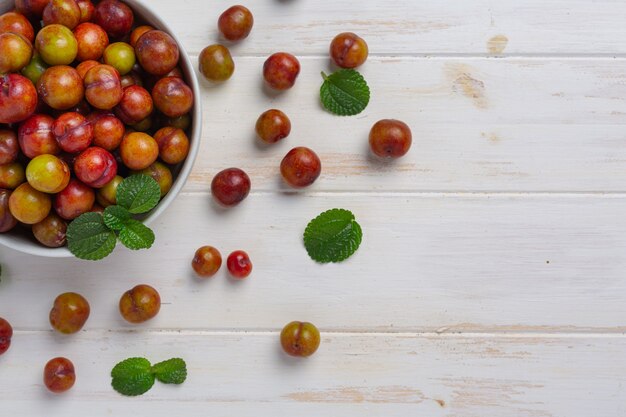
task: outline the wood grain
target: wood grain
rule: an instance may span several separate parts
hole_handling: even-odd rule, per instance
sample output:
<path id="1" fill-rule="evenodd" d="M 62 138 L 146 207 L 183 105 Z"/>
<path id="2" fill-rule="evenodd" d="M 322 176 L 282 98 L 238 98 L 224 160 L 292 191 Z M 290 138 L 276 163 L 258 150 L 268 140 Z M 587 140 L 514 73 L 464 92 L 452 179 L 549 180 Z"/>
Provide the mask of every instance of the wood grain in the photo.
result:
<path id="1" fill-rule="evenodd" d="M 312 189 L 318 191 L 485 191 L 624 192 L 626 184 L 624 126 L 626 122 L 626 102 L 623 98 L 626 60 L 552 59 L 428 59 L 404 58 L 391 60 L 371 58 L 362 70 L 372 89 L 372 102 L 362 114 L 349 118 L 336 117 L 321 110 L 319 99 L 320 71 L 328 69 L 324 58 L 304 58 L 302 73 L 294 89 L 284 94 L 267 96 L 262 86 L 262 58 L 241 58 L 232 81 L 216 88 L 206 88 L 203 103 L 205 124 L 200 152 L 187 190 L 207 190 L 213 176 L 222 169 L 232 166 L 242 167 L 251 175 L 254 190 L 277 191 L 286 189 L 277 178 L 280 160 L 293 146 L 308 146 L 320 154 L 324 173 Z M 370 127 L 381 118 L 399 118 L 411 126 L 414 138 L 412 152 L 395 163 L 381 163 L 370 156 L 367 139 Z M 271 107 L 282 109 L 292 120 L 292 134 L 279 144 L 264 148 L 255 137 L 254 126 L 259 114 Z"/>
<path id="2" fill-rule="evenodd" d="M 245 3 L 254 14 L 255 24 L 252 34 L 243 42 L 232 46 L 236 55 L 267 55 L 283 49 L 303 55 L 326 55 L 331 39 L 340 32 L 353 31 L 365 38 L 372 54 L 386 56 L 409 55 L 491 55 L 490 41 L 494 36 L 503 35 L 510 39 L 503 53 L 514 55 L 572 55 L 583 54 L 612 56 L 626 52 L 626 30 L 618 16 L 623 15 L 623 3 L 612 0 L 589 1 L 585 0 L 530 0 L 522 2 L 515 0 L 450 0 L 443 4 L 438 0 L 399 0 L 391 2 L 362 2 L 357 4 L 349 0 L 251 0 Z M 221 41 L 217 29 L 217 17 L 233 3 L 226 0 L 205 1 L 201 0 L 178 1 L 173 11 L 171 3 L 160 1 L 150 2 L 156 12 L 165 17 L 167 21 L 181 37 L 189 53 L 197 53 L 207 45 Z"/>
<path id="3" fill-rule="evenodd" d="M 623 278 L 626 225 L 623 221 L 626 199 L 620 196 L 485 195 L 357 194 L 254 194 L 234 210 L 224 211 L 213 207 L 209 195 L 196 193 L 181 195 L 171 209 L 154 225 L 157 239 L 154 249 L 136 253 L 122 249 L 98 264 L 74 260 L 53 260 L 31 263 L 28 256 L 11 253 L 0 259 L 7 264 L 0 292 L 3 313 L 20 329 L 48 329 L 47 316 L 55 295 L 70 290 L 82 293 L 93 303 L 89 328 L 128 328 L 117 312 L 117 302 L 123 291 L 144 282 L 158 288 L 165 304 L 159 316 L 147 327 L 173 329 L 277 329 L 288 318 L 304 317 L 326 330 L 373 331 L 507 331 L 624 332 L 626 286 Z M 302 234 L 307 222 L 322 211 L 335 207 L 352 209 L 364 231 L 364 242 L 355 256 L 343 264 L 319 266 L 310 260 L 302 244 Z M 206 244 L 217 246 L 225 258 L 232 250 L 243 249 L 249 252 L 254 266 L 253 275 L 244 282 L 231 282 L 224 267 L 216 277 L 202 283 L 194 278 L 190 265 L 195 249 Z M 17 294 L 22 301 L 12 302 Z"/>
<path id="4" fill-rule="evenodd" d="M 88 409 L 92 417 L 126 414 L 168 416 L 174 411 L 186 416 L 216 415 L 221 416 L 239 415 L 246 416 L 271 415 L 286 411 L 308 416 L 323 415 L 406 416 L 520 417 L 592 415 L 600 408 L 604 417 L 621 417 L 625 411 L 623 377 L 626 367 L 626 339 L 622 336 L 591 337 L 587 336 L 542 337 L 471 335 L 467 336 L 323 334 L 321 347 L 315 356 L 305 360 L 291 359 L 279 351 L 278 332 L 258 333 L 117 332 L 89 331 L 73 336 L 71 341 L 48 332 L 29 332 L 16 334 L 14 350 L 0 359 L 3 371 L 0 375 L 3 398 L 12 398 L 9 402 L 3 401 L 3 412 L 9 415 L 66 416 Z M 157 383 L 151 391 L 139 398 L 124 398 L 111 389 L 109 374 L 115 364 L 126 356 L 148 356 L 153 362 L 180 355 L 186 359 L 189 373 L 187 381 L 181 386 L 167 386 Z M 45 362 L 56 354 L 73 358 L 77 373 L 77 385 L 62 398 L 46 393 L 41 381 L 41 370 Z M 602 384 L 590 383 L 589 376 Z"/>

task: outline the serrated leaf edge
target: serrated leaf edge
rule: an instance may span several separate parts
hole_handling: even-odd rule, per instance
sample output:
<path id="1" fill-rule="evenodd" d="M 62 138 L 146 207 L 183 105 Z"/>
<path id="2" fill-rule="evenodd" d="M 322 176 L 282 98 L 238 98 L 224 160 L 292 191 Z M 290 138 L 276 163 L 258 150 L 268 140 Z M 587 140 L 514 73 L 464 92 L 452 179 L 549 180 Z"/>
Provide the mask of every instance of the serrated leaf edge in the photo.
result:
<path id="1" fill-rule="evenodd" d="M 335 208 L 321 213 L 309 222 L 304 232 L 303 237 L 305 248 L 310 257 L 315 261 L 319 263 L 339 263 L 344 261 L 353 255 L 361 245 L 363 234 L 361 226 L 356 221 L 356 217 L 350 210 Z M 332 258 L 329 256 L 318 257 L 306 243 L 307 239 L 320 240 L 319 238 L 312 236 L 314 224 L 319 219 L 336 212 L 337 213 L 345 213 L 349 214 L 350 220 L 349 225 L 351 230 L 355 230 L 357 231 L 354 235 L 355 239 L 349 239 L 348 242 L 349 246 L 341 248 L 339 251 L 339 256 Z"/>

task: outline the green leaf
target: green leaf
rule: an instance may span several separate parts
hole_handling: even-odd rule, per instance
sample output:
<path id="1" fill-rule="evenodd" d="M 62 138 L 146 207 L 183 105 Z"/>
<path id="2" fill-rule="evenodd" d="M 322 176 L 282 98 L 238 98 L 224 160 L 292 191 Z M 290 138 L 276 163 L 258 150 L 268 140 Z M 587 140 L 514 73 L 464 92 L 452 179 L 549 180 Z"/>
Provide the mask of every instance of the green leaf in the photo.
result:
<path id="1" fill-rule="evenodd" d="M 344 261 L 352 255 L 360 246 L 362 239 L 362 231 L 360 225 L 356 222 L 354 214 L 348 210 L 340 209 L 332 209 L 321 214 L 309 223 L 304 233 L 304 243 L 309 256 L 314 260 L 321 263 L 338 262 Z"/>
<path id="2" fill-rule="evenodd" d="M 112 383 L 113 388 L 122 395 L 131 396 L 136 396 L 141 395 L 148 391 L 154 385 L 155 377 L 152 372 L 150 362 L 144 358 L 129 358 L 117 364 L 111 371 Z"/>
<path id="3" fill-rule="evenodd" d="M 159 185 L 153 178 L 143 174 L 129 176 L 121 182 L 116 191 L 116 198 L 117 204 L 127 209 L 130 213 L 139 214 L 147 212 L 154 208 L 160 200 L 161 192 Z"/>
<path id="4" fill-rule="evenodd" d="M 156 364 L 152 367 L 152 371 L 155 375 L 156 379 L 163 383 L 170 384 L 182 384 L 186 380 L 187 374 L 186 362 L 180 358 L 174 358 Z"/>
<path id="5" fill-rule="evenodd" d="M 114 205 L 105 208 L 103 215 L 103 219 L 106 226 L 113 230 L 117 231 L 122 230 L 125 226 L 125 222 L 131 218 L 131 215 L 128 210 L 123 207 Z"/>
<path id="6" fill-rule="evenodd" d="M 72 254 L 81 259 L 90 260 L 99 260 L 109 255 L 115 247 L 116 243 L 116 235 L 104 223 L 103 216 L 97 213 L 90 212 L 81 215 L 70 223 L 67 230 L 67 237 L 68 247 Z"/>
<path id="7" fill-rule="evenodd" d="M 370 90 L 364 78 L 358 71 L 351 69 L 341 69 L 328 76 L 323 71 L 322 74 L 324 81 L 320 89 L 320 95 L 323 106 L 329 111 L 340 116 L 347 116 L 359 114 L 366 108 L 370 100 Z"/>
<path id="8" fill-rule="evenodd" d="M 147 249 L 151 247 L 155 240 L 155 236 L 152 230 L 137 220 L 129 219 L 125 221 L 124 226 L 119 233 L 119 240 L 128 248 L 132 250 Z"/>

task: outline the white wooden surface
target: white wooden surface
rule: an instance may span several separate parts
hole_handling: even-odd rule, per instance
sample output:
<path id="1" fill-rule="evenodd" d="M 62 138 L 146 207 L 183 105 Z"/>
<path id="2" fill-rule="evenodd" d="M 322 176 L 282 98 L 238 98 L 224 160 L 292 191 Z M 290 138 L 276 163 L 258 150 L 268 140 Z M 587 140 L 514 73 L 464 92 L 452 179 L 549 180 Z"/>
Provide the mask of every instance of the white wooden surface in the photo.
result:
<path id="1" fill-rule="evenodd" d="M 43 416 L 92 415 L 273 416 L 282 412 L 303 416 L 432 416 L 465 417 L 586 416 L 621 417 L 626 414 L 626 105 L 626 4 L 612 0 L 455 0 L 445 1 L 251 0 L 246 3 L 256 16 L 251 38 L 233 47 L 237 68 L 232 81 L 218 88 L 204 87 L 205 128 L 201 152 L 185 192 L 155 225 L 157 244 L 144 254 L 120 250 L 102 263 L 34 259 L 2 248 L 3 280 L 0 284 L 0 314 L 15 325 L 14 347 L 0 359 L 0 415 Z M 370 44 L 371 57 L 362 69 L 372 88 L 373 100 L 363 115 L 338 119 L 322 111 L 318 103 L 319 71 L 328 69 L 327 46 L 334 34 L 348 30 L 359 32 Z M 300 236 L 309 218 L 333 206 L 354 210 L 366 234 L 358 254 L 342 265 L 313 265 L 301 245 Z M 117 360 L 141 354 L 157 360 L 182 355 L 190 367 L 189 381 L 179 387 L 158 386 L 142 398 L 126 399 L 110 390 L 108 373 Z M 153 1 L 154 8 L 173 24 L 192 56 L 217 39 L 215 19 L 231 2 L 193 0 Z M 250 253 L 256 269 L 246 282 L 232 282 L 223 271 L 207 283 L 194 280 L 188 265 L 196 247 L 212 243 L 225 253 L 242 248 Z M 406 158 L 388 166 L 368 158 L 366 134 L 373 123 L 383 117 L 401 118 L 412 126 L 415 146 Z M 313 188 L 293 193 L 279 182 L 278 163 L 291 146 L 307 145 L 319 152 L 325 169 Z M 54 296 L 65 291 L 79 291 L 91 301 L 92 315 L 83 333 L 62 338 L 51 331 L 46 318 Z M 160 316 L 145 326 L 131 328 L 115 311 L 120 293 L 138 283 L 150 283 L 160 291 L 164 302 Z M 251 174 L 254 190 L 242 206 L 227 212 L 213 207 L 208 189 L 213 174 L 228 166 L 239 166 Z M 266 96 L 259 71 L 266 55 L 280 49 L 301 56 L 302 73 L 295 88 L 284 95 Z M 278 331 L 288 320 L 311 320 L 323 331 L 323 343 L 317 355 L 303 362 L 286 358 L 279 350 Z M 259 113 L 278 106 L 293 119 L 293 136 L 273 148 L 255 145 L 253 127 Z M 78 383 L 67 396 L 53 397 L 41 385 L 41 370 L 47 358 L 66 354 L 77 364 Z"/>

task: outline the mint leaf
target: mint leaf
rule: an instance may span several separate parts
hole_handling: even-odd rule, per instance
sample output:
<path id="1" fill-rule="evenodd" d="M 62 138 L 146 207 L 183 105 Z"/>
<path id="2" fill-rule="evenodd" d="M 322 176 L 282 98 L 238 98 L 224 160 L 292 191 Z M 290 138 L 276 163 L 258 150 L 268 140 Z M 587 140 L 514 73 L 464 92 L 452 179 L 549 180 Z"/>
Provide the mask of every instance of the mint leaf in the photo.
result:
<path id="1" fill-rule="evenodd" d="M 160 200 L 161 192 L 159 185 L 153 178 L 143 174 L 129 176 L 121 182 L 116 191 L 116 198 L 117 204 L 127 209 L 130 213 L 139 214 L 147 212 L 154 208 Z"/>
<path id="2" fill-rule="evenodd" d="M 370 98 L 370 90 L 364 78 L 358 71 L 351 69 L 341 69 L 328 76 L 323 71 L 322 74 L 324 81 L 320 89 L 320 95 L 323 106 L 329 111 L 337 115 L 344 116 L 356 115 L 362 112 L 368 105 Z"/>
<path id="3" fill-rule="evenodd" d="M 348 210 L 340 209 L 332 209 L 321 214 L 309 223 L 304 233 L 304 241 L 305 247 L 310 257 L 314 260 L 320 263 L 340 262 L 345 260 L 351 256 L 357 250 L 361 243 L 362 239 L 362 231 L 360 225 L 356 222 L 354 214 Z"/>
<path id="4" fill-rule="evenodd" d="M 170 384 L 182 384 L 186 380 L 187 374 L 186 362 L 180 358 L 173 358 L 156 364 L 152 367 L 152 371 L 155 375 L 156 379 L 163 383 Z"/>
<path id="5" fill-rule="evenodd" d="M 119 240 L 128 248 L 132 250 L 147 249 L 151 247 L 155 240 L 155 236 L 152 230 L 137 220 L 131 219 L 127 219 L 119 233 Z"/>
<path id="6" fill-rule="evenodd" d="M 122 230 L 125 226 L 125 222 L 131 218 L 131 215 L 128 210 L 120 206 L 113 205 L 105 208 L 103 215 L 103 219 L 106 226 L 113 230 L 117 231 Z"/>
<path id="7" fill-rule="evenodd" d="M 117 364 L 111 371 L 112 383 L 113 388 L 122 395 L 131 396 L 137 396 L 145 393 L 152 387 L 155 381 L 155 377 L 151 370 L 151 364 L 146 358 L 129 358 Z"/>
<path id="8" fill-rule="evenodd" d="M 67 241 L 70 252 L 80 259 L 89 260 L 99 260 L 109 255 L 113 250 L 116 244 L 116 234 L 105 225 L 103 218 L 100 214 L 89 212 L 81 215 L 70 223 L 67 230 Z"/>

